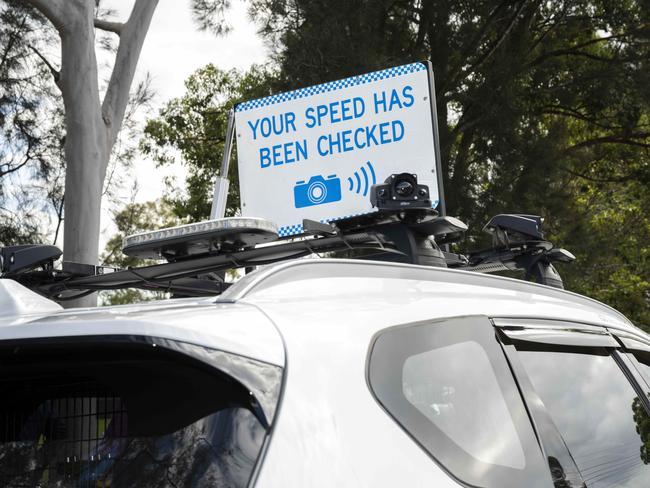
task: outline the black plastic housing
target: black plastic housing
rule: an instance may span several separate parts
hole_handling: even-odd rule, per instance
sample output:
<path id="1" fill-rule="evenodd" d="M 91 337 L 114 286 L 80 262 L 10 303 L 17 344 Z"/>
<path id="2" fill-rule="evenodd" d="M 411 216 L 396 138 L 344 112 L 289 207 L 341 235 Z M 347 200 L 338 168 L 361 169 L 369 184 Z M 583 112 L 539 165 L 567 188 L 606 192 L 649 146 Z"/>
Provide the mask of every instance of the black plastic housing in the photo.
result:
<path id="1" fill-rule="evenodd" d="M 416 208 L 432 208 L 432 203 L 430 199 L 429 189 L 427 185 L 419 185 L 417 182 L 417 176 L 409 173 L 403 173 L 399 174 L 394 174 L 388 177 L 383 184 L 373 185 L 370 194 L 370 198 L 372 206 L 380 210 L 392 210 Z"/>

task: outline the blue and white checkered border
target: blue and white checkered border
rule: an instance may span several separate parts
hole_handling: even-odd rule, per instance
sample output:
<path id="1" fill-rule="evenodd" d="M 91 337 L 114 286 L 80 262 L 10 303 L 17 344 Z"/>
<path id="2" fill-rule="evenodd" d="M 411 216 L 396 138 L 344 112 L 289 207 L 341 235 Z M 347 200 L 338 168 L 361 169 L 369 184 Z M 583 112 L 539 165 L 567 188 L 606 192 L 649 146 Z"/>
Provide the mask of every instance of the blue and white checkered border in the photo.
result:
<path id="1" fill-rule="evenodd" d="M 342 89 L 404 75 L 426 70 L 426 65 L 422 63 L 412 63 L 375 72 L 326 83 L 266 97 L 245 102 L 238 104 L 235 108 L 235 112 L 241 112 L 302 98 L 322 93 L 330 92 Z"/>
<path id="2" fill-rule="evenodd" d="M 293 225 L 289 225 L 278 228 L 278 233 L 279 237 L 286 237 L 294 235 L 298 235 L 304 233 L 304 229 L 302 224 L 297 224 Z M 328 223 L 334 221 L 353 217 L 373 213 L 376 211 L 372 211 L 362 212 L 354 214 L 339 217 L 327 218 L 319 220 L 322 223 Z"/>
<path id="3" fill-rule="evenodd" d="M 292 225 L 283 226 L 278 229 L 278 237 L 286 237 L 303 234 L 304 233 L 304 229 L 302 224 L 296 224 Z M 329 218 L 321 219 L 320 222 L 323 223 L 327 223 L 345 219 L 358 216 L 371 214 L 376 212 L 376 210 L 372 210 L 370 211 L 357 213 L 338 217 Z M 440 200 L 435 200 L 432 204 L 432 208 L 437 208 Z"/>
<path id="4" fill-rule="evenodd" d="M 294 224 L 296 225 L 291 225 L 280 227 L 278 230 L 278 236 L 281 237 L 288 237 L 288 236 L 301 234 L 305 231 L 302 224 Z"/>

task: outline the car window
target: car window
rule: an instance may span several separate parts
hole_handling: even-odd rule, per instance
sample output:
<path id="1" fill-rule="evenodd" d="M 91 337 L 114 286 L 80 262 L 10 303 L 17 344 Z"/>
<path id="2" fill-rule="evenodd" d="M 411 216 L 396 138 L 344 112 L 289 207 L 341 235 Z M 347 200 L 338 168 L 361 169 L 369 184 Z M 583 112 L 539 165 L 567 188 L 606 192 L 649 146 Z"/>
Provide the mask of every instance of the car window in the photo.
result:
<path id="1" fill-rule="evenodd" d="M 369 383 L 379 402 L 395 419 L 430 455 L 459 480 L 472 485 L 484 487 L 550 487 L 552 482 L 520 395 L 489 320 L 484 317 L 473 317 L 392 328 L 380 333 L 372 346 L 369 362 Z"/>
<path id="2" fill-rule="evenodd" d="M 162 348 L 113 346 L 86 344 L 56 348 L 54 352 L 42 347 L 32 354 L 17 355 L 10 351 L 0 351 L 0 485 L 4 488 L 33 487 L 175 487 L 244 487 L 248 484 L 267 432 L 266 422 L 249 390 L 232 377 L 191 358 Z"/>
<path id="3" fill-rule="evenodd" d="M 501 465 L 520 470 L 525 467 L 524 454 L 511 417 L 486 353 L 474 340 L 435 349 L 408 357 L 404 363 L 402 386 L 404 396 L 449 438 L 454 440 L 467 454 L 482 462 Z M 481 403 L 481 416 L 477 415 L 476 401 Z M 495 439 L 499 439 L 498 446 L 495 445 Z M 470 363 L 466 358 L 473 358 Z"/>
<path id="4" fill-rule="evenodd" d="M 614 360 L 604 349 L 593 349 L 589 352 L 574 350 L 519 350 L 519 357 L 536 391 L 550 414 L 572 455 L 588 488 L 606 488 L 613 487 L 636 488 L 647 487 L 650 479 L 650 420 L 634 389 Z"/>

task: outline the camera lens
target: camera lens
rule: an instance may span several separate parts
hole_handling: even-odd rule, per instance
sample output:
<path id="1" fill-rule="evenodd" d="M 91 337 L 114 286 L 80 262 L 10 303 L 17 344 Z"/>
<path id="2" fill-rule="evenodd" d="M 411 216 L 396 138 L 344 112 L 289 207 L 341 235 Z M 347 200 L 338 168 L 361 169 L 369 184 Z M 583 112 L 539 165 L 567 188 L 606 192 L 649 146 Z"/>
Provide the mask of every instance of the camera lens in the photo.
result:
<path id="1" fill-rule="evenodd" d="M 323 202 L 327 197 L 327 189 L 324 183 L 320 181 L 314 181 L 309 187 L 307 191 L 307 197 L 311 203 L 315 205 Z"/>
<path id="2" fill-rule="evenodd" d="M 412 183 L 408 181 L 403 180 L 396 183 L 394 188 L 396 193 L 401 197 L 407 197 L 413 193 L 414 187 Z"/>

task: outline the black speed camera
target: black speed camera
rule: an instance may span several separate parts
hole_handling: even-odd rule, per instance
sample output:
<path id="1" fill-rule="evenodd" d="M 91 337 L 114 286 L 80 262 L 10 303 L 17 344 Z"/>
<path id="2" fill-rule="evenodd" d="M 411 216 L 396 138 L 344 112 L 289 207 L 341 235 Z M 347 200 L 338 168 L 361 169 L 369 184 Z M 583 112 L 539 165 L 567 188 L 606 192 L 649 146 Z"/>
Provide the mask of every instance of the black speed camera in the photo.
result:
<path id="1" fill-rule="evenodd" d="M 379 210 L 391 210 L 415 208 L 426 208 L 430 209 L 432 206 L 428 186 L 418 184 L 416 175 L 409 173 L 392 174 L 385 180 L 384 184 L 373 185 L 370 193 L 371 204 Z"/>

